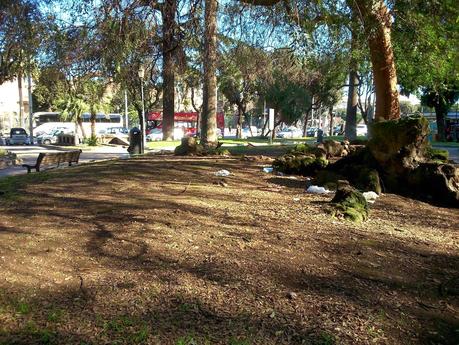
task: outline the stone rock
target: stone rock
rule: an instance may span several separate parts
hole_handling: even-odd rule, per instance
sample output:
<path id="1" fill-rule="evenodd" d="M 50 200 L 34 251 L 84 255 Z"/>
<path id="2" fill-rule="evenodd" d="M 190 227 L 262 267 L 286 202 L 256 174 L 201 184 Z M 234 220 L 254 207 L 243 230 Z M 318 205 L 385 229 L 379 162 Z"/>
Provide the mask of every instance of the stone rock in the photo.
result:
<path id="1" fill-rule="evenodd" d="M 341 143 L 337 141 L 331 140 L 327 140 L 322 143 L 316 146 L 319 148 L 321 148 L 326 152 L 326 156 L 327 158 L 334 157 L 342 157 L 346 156 L 349 152 L 348 147 L 348 143 L 346 142 Z"/>
<path id="2" fill-rule="evenodd" d="M 421 165 L 408 174 L 404 192 L 409 195 L 421 197 L 425 199 L 431 200 L 442 205 L 454 207 L 459 207 L 459 169 L 453 165 L 449 164 L 441 164 L 433 162 L 419 164 Z"/>
<path id="3" fill-rule="evenodd" d="M 181 139 L 181 144 L 175 148 L 174 154 L 177 155 L 197 155 L 201 154 L 203 150 L 203 146 L 197 142 L 196 138 L 192 137 L 185 137 Z"/>
<path id="4" fill-rule="evenodd" d="M 372 134 L 372 139 L 367 143 L 371 153 L 378 163 L 385 171 L 388 175 L 395 175 L 404 173 L 408 170 L 414 169 L 422 162 L 426 161 L 426 152 L 428 145 L 429 123 L 427 119 L 421 116 L 412 116 L 396 120 L 392 120 L 373 123 L 371 128 Z"/>
<path id="5" fill-rule="evenodd" d="M 287 174 L 294 174 L 306 176 L 314 175 L 318 171 L 324 168 L 328 165 L 328 161 L 322 158 L 318 158 L 314 155 L 310 154 L 309 155 L 303 154 L 287 154 L 277 158 L 273 163 L 273 167 L 276 171 L 281 172 Z"/>
<path id="6" fill-rule="evenodd" d="M 361 222 L 365 221 L 368 217 L 368 204 L 363 194 L 349 184 L 348 181 L 339 180 L 338 183 L 338 187 L 335 195 L 331 202 L 333 206 L 332 215 L 338 218 L 342 218 L 350 220 L 356 222 Z"/>
<path id="7" fill-rule="evenodd" d="M 295 148 L 289 153 L 296 155 L 304 154 L 307 155 L 313 155 L 317 158 L 326 159 L 327 155 L 325 150 L 321 147 L 317 146 L 310 146 L 307 144 L 299 144 L 295 146 Z"/>

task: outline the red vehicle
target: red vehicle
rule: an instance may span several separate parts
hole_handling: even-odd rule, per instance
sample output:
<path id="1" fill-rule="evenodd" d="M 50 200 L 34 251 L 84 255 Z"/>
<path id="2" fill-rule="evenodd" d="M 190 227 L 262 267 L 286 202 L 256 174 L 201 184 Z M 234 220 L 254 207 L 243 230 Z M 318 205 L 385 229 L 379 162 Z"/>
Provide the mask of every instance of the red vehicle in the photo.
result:
<path id="1" fill-rule="evenodd" d="M 196 136 L 197 130 L 198 112 L 176 112 L 174 115 L 174 127 L 183 129 L 186 136 Z M 162 128 L 162 112 L 151 112 L 147 115 L 148 129 Z M 223 134 L 224 126 L 224 113 L 220 112 L 222 113 L 217 113 L 217 126 Z"/>

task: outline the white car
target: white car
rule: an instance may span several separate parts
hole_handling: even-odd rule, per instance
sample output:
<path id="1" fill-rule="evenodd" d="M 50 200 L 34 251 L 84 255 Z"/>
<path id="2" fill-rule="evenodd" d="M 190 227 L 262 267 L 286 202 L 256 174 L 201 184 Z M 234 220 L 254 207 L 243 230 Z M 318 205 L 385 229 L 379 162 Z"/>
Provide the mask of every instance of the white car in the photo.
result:
<path id="1" fill-rule="evenodd" d="M 163 139 L 163 135 L 162 130 L 158 128 L 155 128 L 150 131 L 150 133 L 146 136 L 146 140 L 149 141 L 160 141 Z"/>
<path id="2" fill-rule="evenodd" d="M 356 135 L 359 136 L 367 136 L 368 131 L 367 126 L 366 124 L 358 124 L 356 128 Z"/>
<path id="3" fill-rule="evenodd" d="M 294 127 L 288 127 L 290 128 L 285 128 L 277 133 L 277 137 L 280 138 L 297 138 L 302 137 L 302 130 L 299 129 Z"/>

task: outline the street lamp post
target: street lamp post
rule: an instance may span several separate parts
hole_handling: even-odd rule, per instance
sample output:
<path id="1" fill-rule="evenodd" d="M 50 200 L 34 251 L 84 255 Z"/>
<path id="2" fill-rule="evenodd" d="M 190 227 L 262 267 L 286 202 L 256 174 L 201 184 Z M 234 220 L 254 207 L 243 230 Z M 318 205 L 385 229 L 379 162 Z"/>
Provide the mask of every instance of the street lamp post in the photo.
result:
<path id="1" fill-rule="evenodd" d="M 145 114 L 144 101 L 144 97 L 143 80 L 145 75 L 145 71 L 143 66 L 142 65 L 139 69 L 138 74 L 141 84 L 141 93 L 142 111 L 142 115 L 141 128 L 142 136 L 141 153 L 145 153 L 144 152 L 146 145 L 146 127 Z"/>

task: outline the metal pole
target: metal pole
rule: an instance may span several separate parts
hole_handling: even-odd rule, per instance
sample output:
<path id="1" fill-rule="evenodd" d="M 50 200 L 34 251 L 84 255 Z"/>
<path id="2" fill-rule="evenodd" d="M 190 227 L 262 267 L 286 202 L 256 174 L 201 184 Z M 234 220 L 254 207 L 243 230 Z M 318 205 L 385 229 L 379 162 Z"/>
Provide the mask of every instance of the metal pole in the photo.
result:
<path id="1" fill-rule="evenodd" d="M 128 104 L 127 91 L 125 88 L 124 95 L 124 103 L 125 109 L 125 127 L 128 128 L 129 128 L 128 111 Z"/>
<path id="2" fill-rule="evenodd" d="M 30 142 L 33 146 L 34 141 L 33 138 L 33 108 L 32 89 L 32 83 L 31 74 L 29 71 L 28 76 L 28 84 L 29 112 L 29 136 Z"/>
<path id="3" fill-rule="evenodd" d="M 145 112 L 144 101 L 144 97 L 143 80 L 141 80 L 141 91 L 142 109 L 142 144 L 141 153 L 145 153 L 144 152 L 146 145 L 146 129 Z"/>

